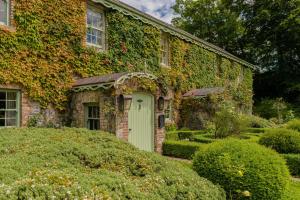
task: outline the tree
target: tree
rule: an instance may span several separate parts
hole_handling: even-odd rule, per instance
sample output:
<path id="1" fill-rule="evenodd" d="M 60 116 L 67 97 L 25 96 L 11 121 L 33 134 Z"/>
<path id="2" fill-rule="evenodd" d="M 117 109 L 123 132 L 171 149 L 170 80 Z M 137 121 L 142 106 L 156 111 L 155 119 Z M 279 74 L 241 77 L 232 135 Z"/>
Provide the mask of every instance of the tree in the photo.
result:
<path id="1" fill-rule="evenodd" d="M 256 98 L 269 97 L 278 97 L 282 96 L 291 102 L 300 102 L 300 21 L 300 0 L 177 0 L 173 10 L 180 16 L 173 20 L 173 24 L 209 42 L 213 43 L 238 56 L 252 63 L 257 65 L 259 69 L 255 81 L 255 88 Z"/>

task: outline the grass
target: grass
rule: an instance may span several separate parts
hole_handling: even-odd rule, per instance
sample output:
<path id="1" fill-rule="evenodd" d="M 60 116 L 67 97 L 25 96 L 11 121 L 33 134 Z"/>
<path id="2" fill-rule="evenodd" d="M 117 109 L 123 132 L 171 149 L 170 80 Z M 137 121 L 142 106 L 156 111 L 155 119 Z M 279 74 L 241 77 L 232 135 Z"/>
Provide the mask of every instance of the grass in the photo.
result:
<path id="1" fill-rule="evenodd" d="M 218 200 L 225 199 L 224 191 L 205 179 L 200 177 L 191 169 L 178 162 L 167 159 L 157 154 L 140 151 L 131 145 L 109 134 L 81 129 L 33 129 L 0 129 L 0 199 L 142 199 L 213 199 Z"/>
<path id="2" fill-rule="evenodd" d="M 286 198 L 285 196 L 284 200 L 299 200 L 300 198 L 300 181 L 296 181 L 294 179 L 291 183 L 289 190 L 287 193 Z"/>

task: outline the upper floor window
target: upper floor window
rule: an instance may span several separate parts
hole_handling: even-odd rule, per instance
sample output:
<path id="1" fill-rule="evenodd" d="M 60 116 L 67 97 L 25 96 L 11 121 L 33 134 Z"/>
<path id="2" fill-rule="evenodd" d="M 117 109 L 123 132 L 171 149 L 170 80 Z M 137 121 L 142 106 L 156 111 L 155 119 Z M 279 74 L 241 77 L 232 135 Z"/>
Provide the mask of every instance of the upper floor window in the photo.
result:
<path id="1" fill-rule="evenodd" d="M 161 65 L 164 66 L 169 66 L 169 37 L 168 35 L 163 33 L 161 36 L 160 48 L 161 56 L 160 55 Z"/>
<path id="2" fill-rule="evenodd" d="M 9 23 L 10 13 L 10 1 L 8 0 L 0 0 L 0 24 L 5 25 L 9 25 L 10 21 Z"/>
<path id="3" fill-rule="evenodd" d="M 103 10 L 88 6 L 87 13 L 87 34 L 86 39 L 87 43 L 89 46 L 93 46 L 99 49 L 104 50 L 105 48 L 105 16 Z"/>

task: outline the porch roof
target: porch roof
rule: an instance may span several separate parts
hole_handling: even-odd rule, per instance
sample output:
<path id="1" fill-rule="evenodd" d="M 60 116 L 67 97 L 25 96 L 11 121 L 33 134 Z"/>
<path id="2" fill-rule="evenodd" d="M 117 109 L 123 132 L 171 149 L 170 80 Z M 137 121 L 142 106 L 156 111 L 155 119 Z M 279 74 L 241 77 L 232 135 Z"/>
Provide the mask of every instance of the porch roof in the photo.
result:
<path id="1" fill-rule="evenodd" d="M 91 85 L 103 83 L 107 83 L 114 82 L 123 76 L 129 73 L 125 72 L 122 72 L 124 73 L 118 73 L 110 74 L 99 76 L 91 77 L 80 79 L 77 80 L 73 85 L 73 87 L 77 87 L 82 86 Z"/>
<path id="2" fill-rule="evenodd" d="M 124 72 L 120 73 L 116 73 L 99 76 L 92 77 L 80 79 L 76 80 L 76 81 L 73 85 L 73 89 L 71 89 L 75 92 L 79 92 L 87 90 L 94 91 L 100 89 L 105 89 L 116 88 L 120 85 L 121 85 L 127 80 L 129 80 L 133 78 L 145 78 L 150 79 L 154 81 L 157 81 L 157 77 L 151 74 L 143 72 L 132 72 L 134 73 L 127 72 Z"/>
<path id="3" fill-rule="evenodd" d="M 205 97 L 210 94 L 220 94 L 224 92 L 226 90 L 222 87 L 216 87 L 212 88 L 207 88 L 195 89 L 188 92 L 183 95 L 183 97 Z"/>

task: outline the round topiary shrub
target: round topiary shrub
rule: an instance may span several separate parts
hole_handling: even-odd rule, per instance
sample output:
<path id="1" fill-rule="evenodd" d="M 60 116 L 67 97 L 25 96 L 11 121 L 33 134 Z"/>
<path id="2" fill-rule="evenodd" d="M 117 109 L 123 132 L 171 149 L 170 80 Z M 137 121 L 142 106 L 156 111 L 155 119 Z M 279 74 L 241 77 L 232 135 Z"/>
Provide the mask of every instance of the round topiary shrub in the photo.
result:
<path id="1" fill-rule="evenodd" d="M 213 183 L 221 185 L 226 191 L 228 199 L 255 199 L 259 200 L 266 199 L 270 200 L 275 199 L 281 199 L 285 192 L 288 186 L 290 176 L 287 168 L 284 159 L 272 150 L 256 144 L 234 139 L 228 139 L 222 141 L 216 142 L 209 145 L 203 150 L 196 153 L 193 162 L 193 167 L 199 175 L 212 181 Z"/>
<path id="2" fill-rule="evenodd" d="M 271 148 L 275 150 L 280 153 L 300 153 L 300 133 L 296 131 L 285 129 L 271 129 L 266 131 L 264 135 L 260 138 L 259 143 L 263 145 Z"/>

